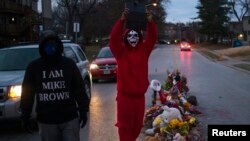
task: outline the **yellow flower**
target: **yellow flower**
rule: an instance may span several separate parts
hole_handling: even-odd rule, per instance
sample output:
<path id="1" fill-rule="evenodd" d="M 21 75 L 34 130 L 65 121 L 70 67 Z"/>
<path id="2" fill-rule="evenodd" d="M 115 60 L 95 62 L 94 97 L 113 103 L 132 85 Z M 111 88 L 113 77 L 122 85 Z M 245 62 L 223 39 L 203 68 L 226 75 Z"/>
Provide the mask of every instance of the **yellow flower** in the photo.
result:
<path id="1" fill-rule="evenodd" d="M 155 125 L 160 125 L 160 124 L 162 121 L 163 120 L 159 117 L 155 117 L 157 118 L 154 120 Z"/>
<path id="2" fill-rule="evenodd" d="M 177 119 L 172 119 L 170 122 L 170 126 L 173 128 L 178 128 L 179 124 L 180 121 Z"/>
<path id="3" fill-rule="evenodd" d="M 180 122 L 179 125 L 179 127 L 185 126 L 187 123 L 185 120 L 184 122 Z"/>
<path id="4" fill-rule="evenodd" d="M 197 120 L 193 117 L 192 116 L 189 120 L 189 124 L 194 124 L 196 121 Z"/>
<path id="5" fill-rule="evenodd" d="M 163 126 L 161 129 L 160 127 L 160 132 L 161 134 L 164 133 L 165 128 Z"/>

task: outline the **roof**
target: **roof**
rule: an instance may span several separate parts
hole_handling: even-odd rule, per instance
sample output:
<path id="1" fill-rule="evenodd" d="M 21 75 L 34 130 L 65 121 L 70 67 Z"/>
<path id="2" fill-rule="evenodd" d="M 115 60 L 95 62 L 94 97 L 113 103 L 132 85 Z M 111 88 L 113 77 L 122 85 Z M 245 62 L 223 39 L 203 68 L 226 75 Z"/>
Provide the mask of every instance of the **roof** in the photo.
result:
<path id="1" fill-rule="evenodd" d="M 14 49 L 27 48 L 38 48 L 38 44 L 32 44 L 28 45 L 15 45 L 6 47 L 1 49 L 1 50 L 10 49 Z"/>
<path id="2" fill-rule="evenodd" d="M 64 43 L 74 43 L 70 40 L 61 40 L 63 44 Z"/>

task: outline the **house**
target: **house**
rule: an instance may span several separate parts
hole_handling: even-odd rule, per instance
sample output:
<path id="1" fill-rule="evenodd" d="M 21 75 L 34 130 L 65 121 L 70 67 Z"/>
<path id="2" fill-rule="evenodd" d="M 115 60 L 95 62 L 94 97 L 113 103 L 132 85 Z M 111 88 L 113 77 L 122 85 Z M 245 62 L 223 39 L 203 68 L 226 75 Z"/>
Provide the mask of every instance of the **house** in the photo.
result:
<path id="1" fill-rule="evenodd" d="M 246 37 L 246 41 L 247 43 L 245 44 L 250 45 L 250 16 L 245 16 L 243 19 L 243 26 L 244 34 Z"/>
<path id="2" fill-rule="evenodd" d="M 37 10 L 38 8 L 38 0 L 0 0 L 0 48 L 6 45 L 8 45 L 19 42 L 24 42 L 37 40 L 38 36 L 38 32 L 37 29 L 39 24 L 41 24 L 40 20 L 39 19 L 39 15 Z"/>

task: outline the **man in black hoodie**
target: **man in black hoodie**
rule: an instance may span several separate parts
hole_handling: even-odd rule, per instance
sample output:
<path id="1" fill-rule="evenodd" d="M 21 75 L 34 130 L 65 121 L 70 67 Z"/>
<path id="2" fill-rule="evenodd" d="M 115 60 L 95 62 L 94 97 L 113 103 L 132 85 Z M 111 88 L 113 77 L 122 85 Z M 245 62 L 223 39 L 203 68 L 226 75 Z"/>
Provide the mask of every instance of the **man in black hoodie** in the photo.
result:
<path id="1" fill-rule="evenodd" d="M 36 100 L 36 107 L 37 119 L 39 126 L 39 132 L 41 136 L 41 141 L 79 141 L 80 139 L 79 135 L 80 125 L 82 129 L 87 121 L 87 113 L 89 110 L 89 99 L 85 92 L 84 87 L 84 83 L 80 73 L 74 61 L 66 57 L 62 56 L 63 49 L 63 45 L 61 41 L 57 36 L 53 35 L 49 35 L 40 42 L 39 47 L 39 52 L 41 57 L 31 62 L 28 66 L 26 70 L 25 75 L 22 86 L 22 91 L 20 107 L 22 113 L 21 118 L 23 122 L 23 125 L 26 130 L 29 130 L 29 123 L 34 102 Z"/>

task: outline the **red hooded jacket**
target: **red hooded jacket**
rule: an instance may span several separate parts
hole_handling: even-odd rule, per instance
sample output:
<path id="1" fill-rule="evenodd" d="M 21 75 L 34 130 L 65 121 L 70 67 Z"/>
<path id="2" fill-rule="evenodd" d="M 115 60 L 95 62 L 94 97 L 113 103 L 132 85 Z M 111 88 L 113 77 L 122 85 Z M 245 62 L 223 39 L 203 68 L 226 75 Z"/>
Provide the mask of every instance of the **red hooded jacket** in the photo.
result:
<path id="1" fill-rule="evenodd" d="M 128 32 L 124 33 L 125 32 L 124 27 L 124 21 L 122 20 L 118 20 L 114 26 L 111 33 L 109 45 L 113 54 L 117 61 L 118 66 L 117 75 L 117 88 L 118 92 L 125 93 L 131 95 L 131 94 L 136 97 L 140 97 L 144 95 L 144 94 L 147 90 L 149 84 L 148 77 L 148 61 L 151 51 L 152 51 L 157 39 L 157 31 L 156 26 L 153 21 L 149 22 L 148 21 L 147 28 L 146 38 L 144 42 L 142 38 L 135 48 L 133 47 L 128 44 L 124 42 L 124 38 Z"/>

